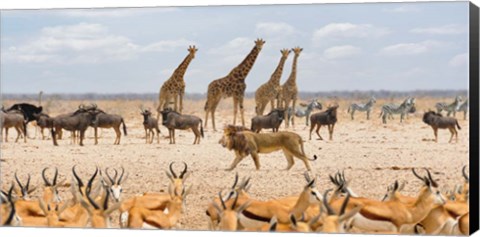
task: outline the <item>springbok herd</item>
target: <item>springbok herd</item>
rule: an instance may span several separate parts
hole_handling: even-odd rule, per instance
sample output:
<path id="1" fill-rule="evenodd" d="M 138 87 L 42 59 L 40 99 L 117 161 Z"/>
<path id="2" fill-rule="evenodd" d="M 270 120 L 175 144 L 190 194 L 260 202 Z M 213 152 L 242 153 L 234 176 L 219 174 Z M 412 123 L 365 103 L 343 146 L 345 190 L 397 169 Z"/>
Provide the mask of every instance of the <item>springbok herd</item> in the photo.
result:
<path id="1" fill-rule="evenodd" d="M 458 185 L 452 190 L 441 192 L 438 184 L 428 169 L 418 170 L 412 169 L 413 178 L 421 181 L 415 196 L 408 196 L 401 193 L 405 183 L 394 182 L 386 188 L 386 193 L 382 200 L 358 196 L 346 178 L 344 172 L 329 175 L 331 186 L 319 188 L 316 181 L 320 177 L 304 172 L 305 183 L 297 185 L 298 195 L 277 198 L 269 200 L 260 200 L 250 195 L 249 190 L 254 180 L 244 176 L 241 181 L 237 172 L 232 185 L 211 194 L 211 203 L 204 207 L 208 228 L 212 230 L 235 231 L 321 232 L 328 233 L 388 233 L 468 235 L 469 227 L 469 177 L 464 166 L 458 178 Z M 72 166 L 72 178 L 70 187 L 71 197 L 62 201 L 58 189 L 66 180 L 58 181 L 58 169 L 44 168 L 41 172 L 43 183 L 43 196 L 32 199 L 30 195 L 36 188 L 30 183 L 31 175 L 23 183 L 15 172 L 15 179 L 8 190 L 1 191 L 1 217 L 2 225 L 20 226 L 77 227 L 111 228 L 111 221 L 117 221 L 122 228 L 143 228 L 176 229 L 181 228 L 179 221 L 187 210 L 187 200 L 192 186 L 188 184 L 189 173 L 187 164 L 183 162 L 183 169 L 180 173 L 175 171 L 171 162 L 166 173 L 169 180 L 168 192 L 145 192 L 128 199 L 122 198 L 122 192 L 128 173 L 123 167 L 119 170 L 106 168 L 103 173 L 101 168 L 97 167 L 88 179 L 83 179 L 76 173 L 76 166 Z M 110 214 L 119 211 L 119 220 L 112 220 Z M 47 173 L 53 174 L 53 178 L 49 178 Z"/>

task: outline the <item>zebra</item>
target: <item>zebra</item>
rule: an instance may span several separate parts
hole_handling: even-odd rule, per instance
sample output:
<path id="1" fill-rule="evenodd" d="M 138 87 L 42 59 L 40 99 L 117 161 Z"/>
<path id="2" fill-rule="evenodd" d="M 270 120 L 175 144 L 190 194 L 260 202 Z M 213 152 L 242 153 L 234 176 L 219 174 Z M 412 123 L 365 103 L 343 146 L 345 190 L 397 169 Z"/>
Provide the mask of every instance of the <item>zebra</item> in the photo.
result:
<path id="1" fill-rule="evenodd" d="M 360 111 L 361 112 L 366 112 L 367 120 L 369 120 L 371 109 L 372 111 L 373 106 L 376 102 L 376 100 L 374 96 L 372 96 L 369 101 L 365 104 L 358 104 L 354 103 L 350 105 L 350 106 L 348 109 L 348 113 L 352 114 L 351 115 L 351 119 L 354 120 L 354 114 L 356 110 Z"/>
<path id="2" fill-rule="evenodd" d="M 467 118 L 467 114 L 469 107 L 469 105 L 468 98 L 458 107 L 457 112 L 464 112 L 464 120 L 468 119 Z"/>
<path id="3" fill-rule="evenodd" d="M 305 108 L 296 108 L 295 115 L 297 117 L 305 117 L 306 119 L 306 125 L 309 126 L 309 119 L 311 112 L 315 109 L 317 109 L 322 110 L 323 108 L 322 104 L 317 101 L 319 100 L 314 99 L 308 104 L 299 104 L 303 107 L 307 107 Z M 293 118 L 293 112 L 291 107 L 290 106 L 287 110 L 289 121 L 286 122 L 289 123 L 290 123 L 292 118 Z"/>
<path id="4" fill-rule="evenodd" d="M 400 122 L 402 123 L 404 118 L 408 113 L 412 113 L 415 112 L 415 98 L 411 97 L 409 97 L 403 101 L 401 105 L 393 104 L 386 104 L 382 106 L 380 116 L 378 117 L 382 117 L 382 120 L 385 125 L 386 123 L 387 115 L 389 119 L 393 118 L 393 114 L 400 114 Z"/>
<path id="5" fill-rule="evenodd" d="M 437 113 L 441 113 L 443 111 L 447 111 L 447 116 L 449 116 L 453 113 L 454 118 L 456 115 L 456 111 L 458 111 L 462 101 L 462 97 L 460 96 L 456 96 L 454 102 L 450 104 L 444 103 L 446 102 L 439 102 L 435 104 L 436 110 L 437 108 Z"/>

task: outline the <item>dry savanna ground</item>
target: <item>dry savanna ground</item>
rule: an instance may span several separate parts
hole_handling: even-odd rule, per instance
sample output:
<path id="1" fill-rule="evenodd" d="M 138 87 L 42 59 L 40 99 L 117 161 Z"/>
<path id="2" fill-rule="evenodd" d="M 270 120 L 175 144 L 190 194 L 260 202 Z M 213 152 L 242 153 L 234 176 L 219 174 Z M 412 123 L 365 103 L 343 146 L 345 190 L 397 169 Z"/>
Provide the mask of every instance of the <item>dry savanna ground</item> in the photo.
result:
<path id="1" fill-rule="evenodd" d="M 283 170 L 287 164 L 282 152 L 261 155 L 261 169 L 256 171 L 252 160 L 248 158 L 241 162 L 233 172 L 224 171 L 233 160 L 234 154 L 217 143 L 222 135 L 222 126 L 233 121 L 232 99 L 222 101 L 217 110 L 217 132 L 212 131 L 210 123 L 205 132 L 205 136 L 200 145 L 192 145 L 194 138 L 192 131 L 177 131 L 177 144 L 169 145 L 165 136 L 169 134 L 167 129 L 161 126 L 162 136 L 160 144 L 145 144 L 140 105 L 155 110 L 154 102 L 121 100 L 115 101 L 97 101 L 98 106 L 106 112 L 120 114 L 125 118 L 128 130 L 128 136 L 122 136 L 121 145 L 112 145 L 115 137 L 113 130 L 104 129 L 98 145 L 93 145 L 93 129 L 89 128 L 84 147 L 70 144 L 67 134 L 58 147 L 54 147 L 50 138 L 42 141 L 38 133 L 34 139 L 35 134 L 33 126 L 29 126 L 29 139 L 27 143 L 14 143 L 15 131 L 10 132 L 10 143 L 1 143 L 1 186 L 4 191 L 13 179 L 14 172 L 18 172 L 21 179 L 26 179 L 28 174 L 32 175 L 32 184 L 42 185 L 41 170 L 45 167 L 58 167 L 61 179 L 67 179 L 66 186 L 61 188 L 61 194 L 65 199 L 70 197 L 68 186 L 70 182 L 72 165 L 77 165 L 77 172 L 86 180 L 94 171 L 96 166 L 117 168 L 124 167 L 130 175 L 128 179 L 123 185 L 125 199 L 144 192 L 160 192 L 168 190 L 169 181 L 164 172 L 172 161 L 176 161 L 175 170 L 182 170 L 182 161 L 186 162 L 191 174 L 186 184 L 193 185 L 192 193 L 187 198 L 186 211 L 181 220 L 182 229 L 192 229 L 203 230 L 207 229 L 205 214 L 206 207 L 220 190 L 231 186 L 236 171 L 241 177 L 250 176 L 252 180 L 251 196 L 263 200 L 298 194 L 306 183 L 302 175 L 305 170 L 303 163 L 298 160 L 290 171 Z M 442 186 L 451 188 L 462 181 L 461 166 L 468 164 L 469 122 L 463 119 L 463 114 L 457 115 L 461 128 L 458 143 L 448 144 L 449 131 L 440 129 L 438 143 L 433 142 L 433 130 L 420 120 L 424 109 L 433 108 L 436 101 L 450 101 L 425 98 L 417 98 L 417 112 L 401 124 L 398 115 L 386 125 L 382 124 L 379 114 L 381 104 L 393 101 L 378 100 L 376 104 L 370 120 L 365 120 L 365 113 L 357 113 L 353 122 L 347 113 L 348 104 L 352 101 L 340 101 L 339 116 L 332 141 L 313 140 L 308 140 L 308 129 L 303 118 L 297 118 L 295 128 L 288 129 L 300 134 L 305 140 L 305 149 L 308 156 L 318 155 L 319 159 L 311 164 L 318 177 L 317 188 L 322 191 L 332 187 L 327 176 L 339 170 L 344 170 L 351 187 L 358 195 L 379 199 L 384 196 L 387 186 L 396 180 L 408 181 L 404 193 L 413 196 L 421 184 L 414 177 L 410 169 L 427 167 L 432 170 Z M 80 103 L 91 103 L 88 101 L 47 101 L 44 106 L 47 112 L 51 115 L 70 112 L 76 109 Z M 197 115 L 204 120 L 203 101 L 190 101 L 186 100 L 184 113 Z M 254 100 L 248 99 L 245 103 L 246 126 L 250 127 L 250 119 L 254 114 Z M 324 138 L 328 137 L 327 128 L 322 128 L 320 132 Z M 114 226 L 118 226 L 118 214 L 114 212 Z M 20 101 L 3 101 L 6 106 Z M 38 197 L 42 194 L 39 188 L 33 195 Z M 330 101 L 319 99 L 325 105 Z"/>

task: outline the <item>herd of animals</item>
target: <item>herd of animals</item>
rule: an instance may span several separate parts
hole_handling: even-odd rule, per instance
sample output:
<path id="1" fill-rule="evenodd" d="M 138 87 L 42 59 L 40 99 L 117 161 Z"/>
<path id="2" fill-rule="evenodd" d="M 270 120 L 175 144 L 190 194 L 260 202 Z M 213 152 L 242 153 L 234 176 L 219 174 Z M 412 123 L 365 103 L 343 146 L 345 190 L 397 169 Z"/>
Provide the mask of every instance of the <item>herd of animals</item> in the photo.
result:
<path id="1" fill-rule="evenodd" d="M 384 233 L 458 235 L 469 235 L 469 178 L 464 165 L 462 171 L 463 181 L 452 190 L 440 190 L 439 185 L 426 167 L 422 175 L 412 167 L 412 174 L 421 182 L 415 196 L 409 196 L 401 193 L 406 183 L 395 181 L 388 187 L 382 200 L 356 195 L 342 171 L 329 176 L 332 187 L 319 188 L 316 182 L 317 177 L 304 172 L 305 184 L 298 184 L 298 195 L 289 196 L 266 200 L 255 197 L 249 193 L 253 181 L 249 176 L 240 180 L 237 172 L 232 186 L 228 186 L 210 195 L 212 201 L 204 208 L 207 221 L 206 225 L 210 230 L 233 231 L 321 232 L 326 233 Z M 119 213 L 118 225 L 122 228 L 181 229 L 180 220 L 186 211 L 186 200 L 192 189 L 187 180 L 190 174 L 187 163 L 179 174 L 174 171 L 172 161 L 166 174 L 168 178 L 168 192 L 150 192 L 140 193 L 130 198 L 124 198 L 122 194 L 128 175 L 122 166 L 121 171 L 104 169 L 97 167 L 88 180 L 84 180 L 77 175 L 76 166 L 72 167 L 70 191 L 60 196 L 60 189 L 66 180 L 58 181 L 58 169 L 55 169 L 52 180 L 47 177 L 48 166 L 42 170 L 43 188 L 37 199 L 31 195 L 38 188 L 30 186 L 30 174 L 24 184 L 15 173 L 15 180 L 8 190 L 3 190 L 0 195 L 1 205 L 1 224 L 13 226 L 56 227 L 79 227 L 110 228 L 113 220 L 111 215 L 114 211 Z"/>
<path id="2" fill-rule="evenodd" d="M 195 136 L 193 144 L 199 144 L 210 117 L 215 131 L 215 111 L 221 99 L 232 97 L 234 110 L 233 125 L 225 125 L 220 145 L 235 152 L 235 158 L 228 170 L 233 170 L 246 156 L 252 156 L 256 169 L 260 169 L 259 154 L 283 150 L 287 163 L 287 170 L 294 166 L 294 158 L 302 160 L 307 170 L 305 176 L 307 184 L 299 190 L 301 195 L 265 201 L 259 201 L 248 194 L 250 178 L 246 178 L 239 183 L 236 175 L 234 185 L 226 192 L 220 191 L 206 212 L 211 230 L 300 231 L 341 232 L 359 231 L 380 233 L 468 234 L 468 176 L 463 168 L 464 184 L 449 193 L 438 192 L 438 185 L 427 168 L 424 175 L 420 175 L 413 169 L 413 173 L 423 184 L 414 198 L 400 194 L 402 187 L 397 181 L 389 189 L 383 201 L 355 195 L 342 173 L 330 177 L 334 186 L 333 193 L 329 198 L 330 188 L 321 195 L 316 186 L 316 177 L 310 177 L 308 171 L 312 171 L 309 161 L 316 160 L 316 155 L 310 158 L 305 154 L 302 137 L 294 132 L 278 130 L 284 120 L 287 128 L 295 123 L 295 117 L 305 117 L 310 130 L 309 140 L 314 129 L 319 139 L 323 140 L 319 132 L 321 126 L 327 126 L 331 141 L 337 118 L 338 103 L 331 104 L 324 111 L 312 113 L 315 109 L 323 110 L 322 104 L 314 100 L 296 107 L 298 92 L 296 81 L 296 71 L 298 59 L 303 49 L 299 47 L 281 50 L 280 62 L 269 80 L 258 88 L 255 94 L 256 116 L 252 118 L 250 130 L 245 127 L 244 110 L 245 80 L 265 42 L 258 38 L 254 47 L 244 60 L 225 77 L 215 80 L 209 84 L 205 108 L 205 121 L 194 115 L 182 114 L 185 90 L 184 73 L 198 50 L 194 45 L 188 48 L 188 55 L 161 88 L 156 119 L 150 110 L 141 108 L 146 143 L 152 143 L 156 135 L 158 144 L 160 140 L 159 122 L 169 130 L 170 144 L 175 144 L 175 130 L 191 130 Z M 57 182 L 57 170 L 51 183 L 46 176 L 46 168 L 42 172 L 44 183 L 43 197 L 37 200 L 30 200 L 30 175 L 26 184 L 22 184 L 15 174 L 18 187 L 12 184 L 9 190 L 2 191 L 1 200 L 2 225 L 72 227 L 110 227 L 110 213 L 120 210 L 120 226 L 131 228 L 154 228 L 169 229 L 177 226 L 185 208 L 185 200 L 191 189 L 186 187 L 187 167 L 178 175 L 173 171 L 172 162 L 167 173 L 170 183 L 168 193 L 144 193 L 127 200 L 121 198 L 121 184 L 126 179 L 123 168 L 117 180 L 118 170 L 112 178 L 107 168 L 104 173 L 98 167 L 86 184 L 79 178 L 73 166 L 71 187 L 72 197 L 67 200 L 60 200 L 57 188 L 62 182 Z M 107 113 L 95 105 L 81 105 L 73 112 L 52 117 L 42 112 L 42 107 L 20 102 L 0 112 L 0 123 L 1 131 L 5 130 L 5 142 L 8 142 L 8 129 L 12 127 L 17 130 L 16 143 L 22 136 L 26 143 L 27 135 L 27 124 L 33 120 L 42 130 L 46 127 L 50 131 L 53 143 L 57 146 L 64 130 L 72 132 L 72 143 L 83 145 L 87 128 L 94 127 L 95 145 L 98 141 L 97 128 L 114 128 L 116 135 L 114 144 L 120 144 L 121 130 L 127 136 L 127 128 L 121 116 Z M 436 142 L 438 129 L 448 129 L 451 133 L 450 142 L 458 137 L 456 128 L 460 129 L 457 119 L 449 115 L 462 111 L 466 120 L 468 101 L 457 96 L 453 103 L 436 103 L 436 111 L 425 112 L 422 120 L 433 128 Z M 400 114 L 400 122 L 410 113 L 415 112 L 415 98 L 408 97 L 400 104 L 386 104 L 382 106 L 380 115 L 384 124 L 396 114 Z M 348 111 L 353 121 L 355 112 L 365 112 L 368 119 L 376 101 L 374 96 L 365 104 L 350 104 Z M 294 55 L 291 73 L 284 85 L 279 84 L 285 62 L 292 50 Z M 242 126 L 235 126 L 239 109 Z M 271 111 L 264 116 L 265 109 L 270 102 Z M 272 129 L 273 133 L 259 133 L 263 129 Z M 447 111 L 447 117 L 442 116 L 441 111 Z"/>

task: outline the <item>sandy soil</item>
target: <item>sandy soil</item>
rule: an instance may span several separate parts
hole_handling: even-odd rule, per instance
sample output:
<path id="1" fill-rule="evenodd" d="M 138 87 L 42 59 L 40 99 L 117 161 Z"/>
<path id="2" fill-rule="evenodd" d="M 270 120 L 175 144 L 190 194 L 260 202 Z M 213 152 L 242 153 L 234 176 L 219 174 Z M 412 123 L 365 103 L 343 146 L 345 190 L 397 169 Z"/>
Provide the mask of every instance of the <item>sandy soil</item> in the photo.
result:
<path id="1" fill-rule="evenodd" d="M 182 168 L 181 162 L 185 161 L 191 174 L 186 184 L 193 184 L 193 189 L 187 200 L 187 210 L 181 219 L 182 229 L 207 229 L 205 214 L 206 207 L 218 191 L 231 185 L 236 171 L 242 176 L 251 176 L 253 185 L 250 191 L 253 197 L 263 200 L 298 194 L 306 183 L 302 174 L 306 170 L 302 162 L 297 161 L 290 171 L 283 170 L 287 164 L 281 151 L 261 156 L 261 170 L 255 171 L 252 159 L 246 159 L 232 172 L 223 171 L 233 160 L 233 153 L 223 148 L 218 142 L 222 134 L 221 129 L 223 125 L 232 122 L 233 114 L 231 107 L 231 99 L 223 100 L 217 111 L 217 132 L 212 132 L 211 123 L 205 131 L 205 136 L 200 145 L 192 145 L 194 137 L 191 131 L 177 131 L 177 145 L 168 145 L 168 139 L 162 138 L 159 144 L 145 144 L 140 105 L 154 109 L 154 103 L 141 101 L 98 101 L 98 106 L 107 112 L 120 114 L 125 118 L 128 129 L 128 136 L 122 136 L 121 145 L 112 145 L 115 137 L 113 130 L 104 129 L 98 145 L 93 145 L 93 128 L 87 131 L 88 136 L 84 147 L 70 144 L 69 135 L 59 142 L 60 146 L 54 148 L 51 139 L 42 141 L 38 133 L 36 139 L 29 139 L 27 143 L 13 143 L 17 132 L 10 131 L 10 142 L 1 144 L 1 186 L 4 191 L 10 184 L 15 170 L 23 180 L 28 174 L 32 175 L 32 184 L 42 185 L 41 170 L 45 167 L 58 167 L 61 179 L 67 179 L 67 185 L 70 181 L 72 166 L 76 164 L 78 172 L 84 180 L 95 171 L 95 166 L 118 168 L 122 166 L 131 174 L 124 186 L 124 197 L 128 198 L 147 191 L 157 192 L 167 190 L 169 181 L 164 172 L 170 162 L 176 161 L 176 171 Z M 417 102 L 417 114 L 411 116 L 401 125 L 398 115 L 384 126 L 378 117 L 381 105 L 389 101 L 378 100 L 370 120 L 366 121 L 364 113 L 356 113 L 356 120 L 352 121 L 347 113 L 348 101 L 340 101 L 339 120 L 335 128 L 333 141 L 308 140 L 308 129 L 303 118 L 297 119 L 295 128 L 289 130 L 297 132 L 306 140 L 305 149 L 308 156 L 317 154 L 320 159 L 311 163 L 318 177 L 317 188 L 322 191 L 332 187 L 328 179 L 328 174 L 332 174 L 338 170 L 344 170 L 351 187 L 358 195 L 379 199 L 384 196 L 387 186 L 396 180 L 408 181 L 404 193 L 413 196 L 421 183 L 411 174 L 410 168 L 428 167 L 433 171 L 441 186 L 450 187 L 462 182 L 461 170 L 462 166 L 468 164 L 469 122 L 463 120 L 463 114 L 457 115 L 461 127 L 458 144 L 448 144 L 449 134 L 448 130 L 440 130 L 438 143 L 433 142 L 433 130 L 420 120 L 424 109 L 431 108 L 438 100 L 419 98 Z M 75 110 L 81 101 L 49 101 L 46 106 L 47 113 L 54 115 Z M 205 101 L 186 101 L 184 113 L 193 114 L 204 119 L 203 105 Z M 246 125 L 250 127 L 250 119 L 254 113 L 254 100 L 246 100 Z M 67 188 L 63 187 L 60 194 L 65 198 L 71 197 Z M 327 128 L 322 128 L 321 133 L 324 138 L 328 137 Z M 118 213 L 113 216 L 113 226 L 118 226 L 117 220 Z M 35 136 L 34 128 L 30 125 L 29 136 Z M 168 129 L 161 127 L 163 136 L 168 135 Z M 41 188 L 32 194 L 37 197 L 41 195 Z M 17 101 L 4 101 L 5 105 L 13 104 Z"/>

